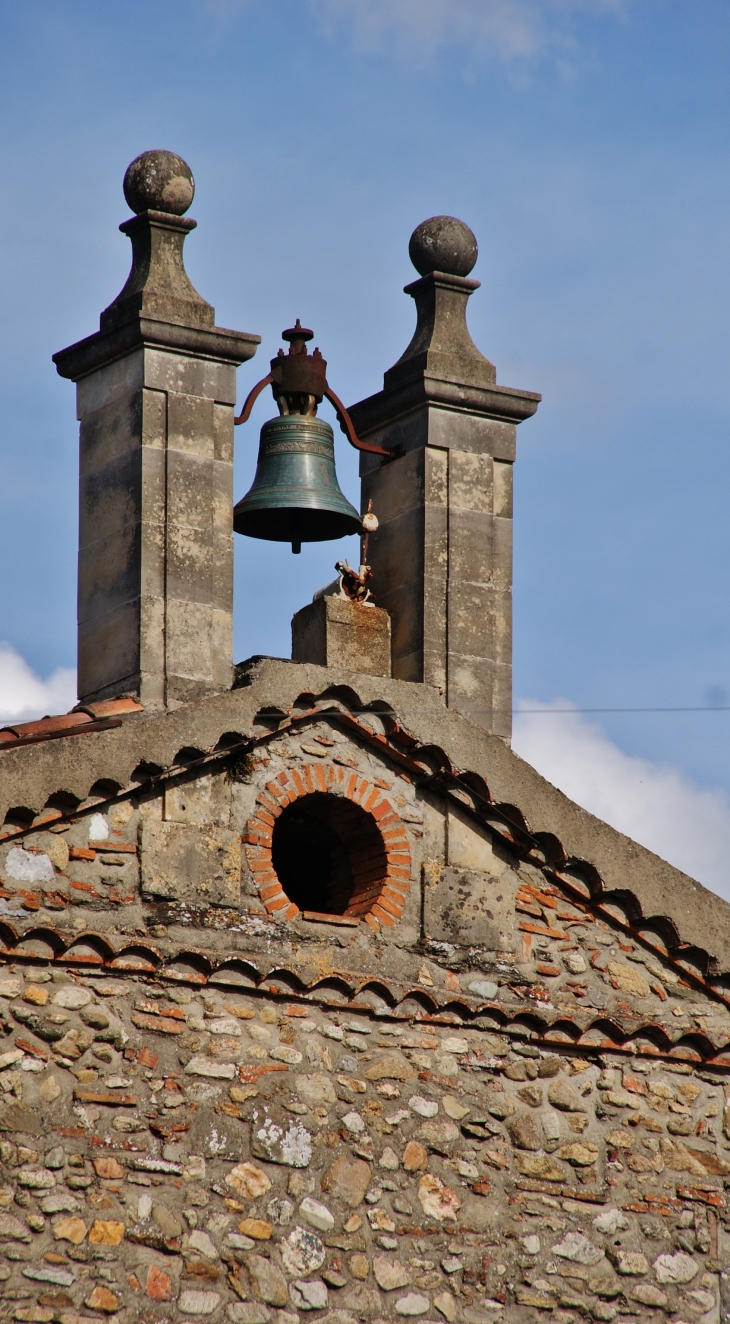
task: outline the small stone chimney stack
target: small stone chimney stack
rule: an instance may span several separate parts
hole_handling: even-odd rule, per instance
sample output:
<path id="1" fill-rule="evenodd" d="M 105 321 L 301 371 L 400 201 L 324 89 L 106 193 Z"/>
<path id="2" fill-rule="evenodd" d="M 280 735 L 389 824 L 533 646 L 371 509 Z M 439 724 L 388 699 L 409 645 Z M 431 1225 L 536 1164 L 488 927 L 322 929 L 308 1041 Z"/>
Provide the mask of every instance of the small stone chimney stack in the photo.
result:
<path id="1" fill-rule="evenodd" d="M 233 491 L 233 415 L 236 396 L 235 368 L 255 353 L 261 337 L 216 327 L 214 309 L 195 291 L 184 269 L 183 242 L 197 222 L 184 216 L 194 197 L 194 181 L 187 163 L 171 152 L 149 151 L 134 160 L 124 176 L 124 195 L 134 215 L 119 227 L 132 241 L 132 268 L 123 290 L 101 315 L 99 331 L 53 356 L 59 374 L 77 383 L 77 415 L 80 421 L 80 524 L 78 578 L 78 688 L 81 701 L 131 694 L 149 708 L 166 708 L 230 686 L 232 674 Z"/>
<path id="2" fill-rule="evenodd" d="M 389 611 L 392 619 L 392 676 L 427 683 L 443 690 L 447 703 L 508 742 L 511 737 L 512 675 L 512 470 L 516 449 L 516 425 L 535 413 L 541 397 L 535 393 L 496 385 L 496 370 L 473 343 L 466 324 L 466 302 L 480 283 L 467 278 L 477 259 L 477 242 L 470 228 L 455 218 L 440 215 L 424 222 L 412 234 L 408 251 L 420 277 L 404 289 L 416 302 L 417 325 L 411 342 L 397 363 L 385 373 L 383 390 L 351 407 L 351 416 L 359 436 L 393 451 L 395 459 L 383 462 L 368 454 L 361 455 L 362 510 L 370 498 L 381 526 L 369 549 L 376 603 Z"/>

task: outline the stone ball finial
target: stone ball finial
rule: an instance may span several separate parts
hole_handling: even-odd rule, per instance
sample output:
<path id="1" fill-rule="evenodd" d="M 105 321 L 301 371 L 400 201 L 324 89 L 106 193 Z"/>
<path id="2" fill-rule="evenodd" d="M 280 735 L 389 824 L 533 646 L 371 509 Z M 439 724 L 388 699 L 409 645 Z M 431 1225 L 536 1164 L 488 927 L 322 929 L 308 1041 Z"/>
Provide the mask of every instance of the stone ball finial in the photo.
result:
<path id="1" fill-rule="evenodd" d="M 143 153 L 133 160 L 126 170 L 123 183 L 124 196 L 131 210 L 137 214 L 151 209 L 180 216 L 185 213 L 193 201 L 195 186 L 192 172 L 186 162 L 177 154 L 162 150 L 151 150 Z"/>
<path id="2" fill-rule="evenodd" d="M 412 233 L 409 244 L 409 257 L 421 277 L 436 271 L 464 278 L 471 272 L 477 260 L 478 252 L 476 237 L 466 224 L 455 217 L 440 215 L 425 220 Z"/>

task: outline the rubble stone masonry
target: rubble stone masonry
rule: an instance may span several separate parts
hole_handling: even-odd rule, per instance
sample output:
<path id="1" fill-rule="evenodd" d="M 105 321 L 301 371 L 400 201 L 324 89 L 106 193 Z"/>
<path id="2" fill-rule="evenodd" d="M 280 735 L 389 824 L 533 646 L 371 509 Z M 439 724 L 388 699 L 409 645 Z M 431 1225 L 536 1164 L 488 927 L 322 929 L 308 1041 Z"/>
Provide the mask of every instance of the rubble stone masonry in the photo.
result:
<path id="1" fill-rule="evenodd" d="M 502 814 L 481 822 L 464 789 L 425 775 L 429 753 L 387 743 L 388 723 L 374 711 L 353 716 L 342 704 L 336 712 L 294 710 L 291 720 L 260 714 L 245 752 L 231 735 L 208 764 L 201 749 L 181 750 L 171 771 L 142 764 L 128 786 L 100 785 L 76 806 L 38 809 L 34 822 L 8 822 L 0 853 L 0 1091 L 0 1271 L 3 1318 L 38 1322 L 210 1320 L 246 1324 L 418 1319 L 463 1324 L 583 1319 L 720 1323 L 730 1223 L 730 1013 L 724 991 L 614 903 L 592 899 L 588 866 L 549 863 Z M 277 821 L 308 804 L 352 848 L 354 865 L 329 913 L 309 912 L 289 899 L 271 864 Z M 379 860 L 370 831 L 384 842 L 375 887 L 361 886 L 357 851 Z"/>

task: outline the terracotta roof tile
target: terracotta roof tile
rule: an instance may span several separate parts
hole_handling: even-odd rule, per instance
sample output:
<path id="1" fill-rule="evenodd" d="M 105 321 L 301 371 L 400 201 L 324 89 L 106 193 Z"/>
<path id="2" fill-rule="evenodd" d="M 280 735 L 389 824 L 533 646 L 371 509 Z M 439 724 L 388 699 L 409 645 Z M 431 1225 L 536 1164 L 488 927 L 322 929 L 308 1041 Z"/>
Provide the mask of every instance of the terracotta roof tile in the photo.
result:
<path id="1" fill-rule="evenodd" d="M 12 731 L 17 738 L 25 738 L 49 735 L 58 731 L 75 728 L 81 725 L 85 725 L 94 719 L 85 712 L 71 712 L 63 715 L 49 716 L 37 720 L 16 724 L 5 729 Z"/>
<path id="2" fill-rule="evenodd" d="M 84 705 L 78 711 L 89 714 L 96 720 L 139 712 L 143 711 L 143 705 L 130 696 L 104 700 Z"/>
<path id="3" fill-rule="evenodd" d="M 8 725 L 0 730 L 0 751 L 20 744 L 35 743 L 50 739 L 97 730 L 103 730 L 120 724 L 122 717 L 143 711 L 143 706 L 131 697 L 100 701 L 61 715 L 49 716 L 33 721 Z"/>

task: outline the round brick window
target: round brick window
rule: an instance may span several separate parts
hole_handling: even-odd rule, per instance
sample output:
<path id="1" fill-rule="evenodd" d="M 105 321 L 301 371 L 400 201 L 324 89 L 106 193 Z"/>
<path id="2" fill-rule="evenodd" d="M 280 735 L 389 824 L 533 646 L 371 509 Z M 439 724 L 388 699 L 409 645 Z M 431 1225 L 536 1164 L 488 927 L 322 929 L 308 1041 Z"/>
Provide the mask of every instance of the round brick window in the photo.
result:
<path id="1" fill-rule="evenodd" d="M 402 914 L 411 871 L 410 849 L 404 825 L 383 790 L 347 768 L 332 764 L 315 764 L 293 769 L 269 783 L 257 798 L 257 809 L 247 828 L 245 852 L 261 898 L 271 915 L 282 911 L 287 919 L 299 913 L 364 920 L 373 928 L 392 923 Z"/>

